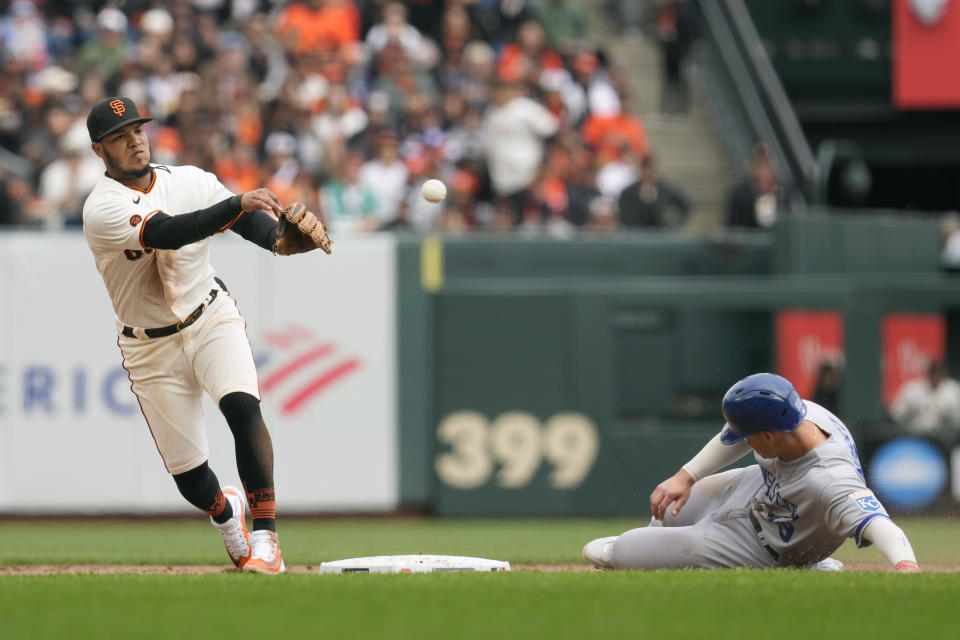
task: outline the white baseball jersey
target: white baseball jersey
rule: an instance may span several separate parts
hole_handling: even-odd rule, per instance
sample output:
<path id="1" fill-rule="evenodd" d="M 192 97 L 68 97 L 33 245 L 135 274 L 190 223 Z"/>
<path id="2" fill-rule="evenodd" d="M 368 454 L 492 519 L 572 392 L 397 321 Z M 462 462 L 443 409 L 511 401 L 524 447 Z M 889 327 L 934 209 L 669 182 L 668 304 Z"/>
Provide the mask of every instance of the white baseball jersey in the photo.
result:
<path id="1" fill-rule="evenodd" d="M 145 190 L 127 186 L 105 175 L 101 177 L 86 201 L 83 210 L 83 229 L 112 301 L 118 324 L 147 328 L 163 327 L 185 319 L 217 285 L 213 281 L 214 271 L 209 262 L 209 237 L 174 251 L 157 251 L 143 247 L 142 234 L 146 220 L 159 210 L 171 216 L 207 208 L 233 195 L 214 175 L 192 166 L 173 167 L 155 166 L 153 179 Z"/>
<path id="2" fill-rule="evenodd" d="M 768 544 L 780 555 L 779 563 L 785 565 L 802 565 L 818 561 L 832 553 L 849 537 L 853 537 L 859 546 L 866 546 L 860 536 L 867 523 L 875 517 L 889 517 L 883 506 L 866 484 L 853 439 L 848 429 L 835 415 L 816 403 L 805 401 L 807 408 L 806 420 L 814 423 L 830 436 L 827 440 L 796 460 L 784 461 L 778 458 L 764 458 L 754 453 L 762 472 L 763 487 L 753 498 L 752 507 Z"/>
<path id="3" fill-rule="evenodd" d="M 218 289 L 209 260 L 209 237 L 175 250 L 151 250 L 142 245 L 143 224 L 158 210 L 172 216 L 207 208 L 233 195 L 211 174 L 192 166 L 174 167 L 155 166 L 153 180 L 145 190 L 129 187 L 103 175 L 83 206 L 84 232 L 109 293 L 119 324 L 148 329 L 168 326 L 182 320 L 206 300 L 212 289 Z M 224 291 L 205 308 L 198 320 L 174 335 L 152 339 L 118 336 L 118 343 L 135 393 L 164 464 L 172 475 L 194 469 L 209 457 L 201 403 L 202 391 L 218 403 L 228 393 L 243 392 L 259 399 L 257 376 L 243 321 L 233 301 Z"/>

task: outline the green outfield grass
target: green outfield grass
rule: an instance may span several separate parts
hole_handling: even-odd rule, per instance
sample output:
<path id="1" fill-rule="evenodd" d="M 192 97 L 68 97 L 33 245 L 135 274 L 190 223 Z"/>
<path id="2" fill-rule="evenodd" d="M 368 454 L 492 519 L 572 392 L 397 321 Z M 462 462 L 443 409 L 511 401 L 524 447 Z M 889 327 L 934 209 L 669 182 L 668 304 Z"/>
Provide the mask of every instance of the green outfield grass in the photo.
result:
<path id="1" fill-rule="evenodd" d="M 362 575 L 290 575 L 267 577 L 225 573 L 197 575 L 0 575 L 0 638 L 321 638 L 599 638 L 718 638 L 773 635 L 790 638 L 954 638 L 960 636 L 960 622 L 953 612 L 960 592 L 960 574 L 899 575 L 886 572 L 737 571 L 561 572 L 518 571 L 505 574 Z M 627 520 L 433 520 L 431 519 L 286 520 L 281 523 L 281 538 L 288 565 L 315 565 L 324 560 L 364 555 L 424 553 L 484 556 L 519 564 L 580 562 L 580 546 L 591 537 L 618 533 L 637 524 Z M 225 554 L 212 527 L 200 520 L 175 522 L 96 522 L 79 521 L 0 522 L 0 565 L 70 563 L 225 565 Z M 960 565 L 960 520 L 900 520 L 925 564 Z M 835 556 L 847 562 L 882 562 L 877 552 L 844 546 Z"/>

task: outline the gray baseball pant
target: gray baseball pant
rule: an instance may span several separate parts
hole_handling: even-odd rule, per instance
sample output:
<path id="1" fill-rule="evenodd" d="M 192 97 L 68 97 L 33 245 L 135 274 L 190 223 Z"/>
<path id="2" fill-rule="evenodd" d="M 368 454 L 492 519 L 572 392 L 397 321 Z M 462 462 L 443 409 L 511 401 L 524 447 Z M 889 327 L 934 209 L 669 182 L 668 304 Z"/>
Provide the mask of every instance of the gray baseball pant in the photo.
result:
<path id="1" fill-rule="evenodd" d="M 669 507 L 663 522 L 652 520 L 648 526 L 627 531 L 616 539 L 612 548 L 612 563 L 615 568 L 645 569 L 747 567 L 772 567 L 776 563 L 759 540 L 748 517 L 748 507 L 752 498 L 763 485 L 762 475 L 757 464 L 744 468 L 731 470 L 706 477 L 694 484 L 689 500 L 675 517 L 671 515 Z"/>

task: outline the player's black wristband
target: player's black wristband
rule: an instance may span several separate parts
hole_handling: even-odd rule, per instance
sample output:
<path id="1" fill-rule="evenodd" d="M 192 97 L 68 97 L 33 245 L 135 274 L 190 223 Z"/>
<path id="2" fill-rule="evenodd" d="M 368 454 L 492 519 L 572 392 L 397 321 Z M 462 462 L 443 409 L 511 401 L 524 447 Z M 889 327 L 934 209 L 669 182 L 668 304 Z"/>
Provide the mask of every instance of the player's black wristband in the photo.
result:
<path id="1" fill-rule="evenodd" d="M 277 220 L 262 211 L 257 210 L 243 213 L 231 227 L 231 230 L 237 233 L 247 240 L 267 250 L 271 250 L 276 239 Z"/>
<path id="2" fill-rule="evenodd" d="M 241 213 L 241 195 L 235 195 L 204 209 L 188 213 L 171 216 L 161 211 L 157 212 L 150 216 L 144 224 L 142 239 L 144 247 L 156 249 L 177 249 L 215 234 L 231 224 Z"/>

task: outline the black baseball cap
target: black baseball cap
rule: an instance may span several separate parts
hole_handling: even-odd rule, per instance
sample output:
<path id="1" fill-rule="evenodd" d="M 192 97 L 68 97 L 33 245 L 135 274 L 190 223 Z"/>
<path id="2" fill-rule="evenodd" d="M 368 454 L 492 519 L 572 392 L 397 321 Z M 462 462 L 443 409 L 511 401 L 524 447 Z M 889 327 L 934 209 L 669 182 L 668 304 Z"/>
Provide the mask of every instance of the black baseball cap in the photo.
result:
<path id="1" fill-rule="evenodd" d="M 127 124 L 138 122 L 149 122 L 153 118 L 140 116 L 136 104 L 128 97 L 111 97 L 105 99 L 93 106 L 87 119 L 87 128 L 92 141 L 97 142 L 110 133 Z"/>

